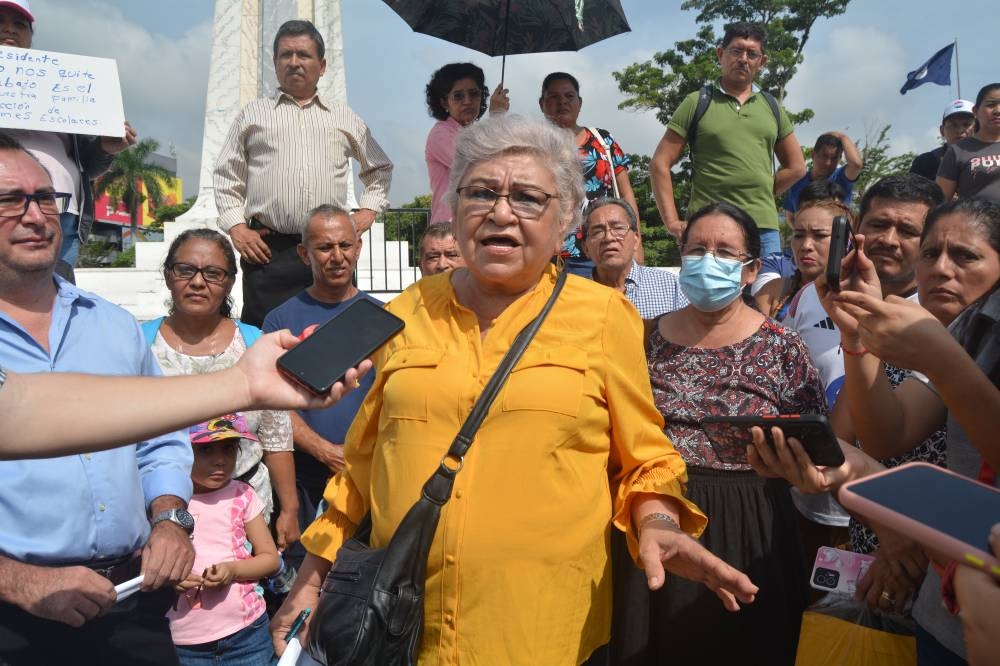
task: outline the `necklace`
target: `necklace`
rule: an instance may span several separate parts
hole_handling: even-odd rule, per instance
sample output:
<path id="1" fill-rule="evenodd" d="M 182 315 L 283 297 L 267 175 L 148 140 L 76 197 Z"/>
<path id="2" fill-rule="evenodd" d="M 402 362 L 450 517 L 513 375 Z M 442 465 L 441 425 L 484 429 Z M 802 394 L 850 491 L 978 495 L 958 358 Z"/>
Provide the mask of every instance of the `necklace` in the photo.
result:
<path id="1" fill-rule="evenodd" d="M 208 356 L 215 357 L 219 354 L 216 353 L 216 342 L 217 332 L 214 332 L 209 338 L 209 351 Z M 182 339 L 178 336 L 177 338 L 178 346 L 177 350 L 179 354 L 190 356 L 204 356 L 207 354 L 190 353 L 186 351 Z"/>
<path id="2" fill-rule="evenodd" d="M 214 359 L 219 355 L 216 350 L 216 345 L 219 333 L 222 326 L 216 326 L 212 333 L 207 339 L 209 349 L 207 355 L 203 349 L 204 341 L 191 345 L 186 349 L 182 337 L 173 324 L 171 327 L 177 342 L 176 351 L 180 354 L 188 356 L 208 356 Z M 193 349 L 190 347 L 199 347 L 202 349 Z"/>

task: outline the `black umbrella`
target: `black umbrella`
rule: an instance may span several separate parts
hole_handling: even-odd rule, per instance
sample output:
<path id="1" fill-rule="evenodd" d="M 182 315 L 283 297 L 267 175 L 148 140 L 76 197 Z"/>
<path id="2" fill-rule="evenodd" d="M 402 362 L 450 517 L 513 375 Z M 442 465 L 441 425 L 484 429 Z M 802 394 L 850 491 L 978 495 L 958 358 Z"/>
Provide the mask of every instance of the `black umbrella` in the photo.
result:
<path id="1" fill-rule="evenodd" d="M 387 5 L 404 19 L 413 30 L 473 49 L 490 56 L 504 55 L 501 79 L 502 85 L 506 55 L 560 51 L 576 51 L 601 40 L 630 31 L 620 0 L 383 0 Z"/>

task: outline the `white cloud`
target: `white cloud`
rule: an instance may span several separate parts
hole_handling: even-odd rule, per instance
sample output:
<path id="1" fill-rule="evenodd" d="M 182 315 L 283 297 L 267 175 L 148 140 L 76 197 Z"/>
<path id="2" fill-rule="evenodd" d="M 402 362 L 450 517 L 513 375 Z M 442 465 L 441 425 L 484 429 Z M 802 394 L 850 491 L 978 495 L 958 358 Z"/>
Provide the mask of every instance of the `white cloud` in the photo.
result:
<path id="1" fill-rule="evenodd" d="M 36 18 L 35 48 L 117 59 L 126 115 L 142 137 L 153 137 L 161 142 L 160 152 L 167 153 L 172 143 L 177 155 L 179 172 L 189 195 L 197 190 L 211 38 L 211 20 L 192 25 L 179 39 L 171 39 L 159 34 L 152 34 L 118 9 L 98 0 L 86 0 L 69 3 L 55 0 L 35 0 L 32 8 Z"/>
<path id="2" fill-rule="evenodd" d="M 898 36 L 874 27 L 844 26 L 831 29 L 825 42 L 807 44 L 805 61 L 790 84 L 786 101 L 790 109 L 811 108 L 815 113 L 813 120 L 796 128 L 796 134 L 802 144 L 811 146 L 819 134 L 831 130 L 844 131 L 861 145 L 867 139 L 874 139 L 883 126 L 890 123 L 891 155 L 910 151 L 921 153 L 937 145 L 936 118 L 923 115 L 928 103 L 922 97 L 916 112 L 917 98 L 913 93 L 903 97 L 899 92 L 912 58 Z"/>

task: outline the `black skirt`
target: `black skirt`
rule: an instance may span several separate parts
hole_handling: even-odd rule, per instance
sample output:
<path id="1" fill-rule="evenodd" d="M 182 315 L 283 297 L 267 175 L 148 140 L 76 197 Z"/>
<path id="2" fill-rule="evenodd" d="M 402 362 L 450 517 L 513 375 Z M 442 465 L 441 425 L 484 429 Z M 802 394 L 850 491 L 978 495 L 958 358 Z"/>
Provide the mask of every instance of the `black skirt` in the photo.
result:
<path id="1" fill-rule="evenodd" d="M 727 612 L 718 597 L 702 584 L 670 575 L 661 590 L 649 593 L 644 573 L 634 565 L 625 547 L 624 535 L 613 534 L 614 606 L 610 663 L 623 666 L 646 666 L 664 664 L 794 664 L 801 618 L 808 596 L 806 563 L 799 536 L 797 513 L 791 500 L 788 485 L 780 480 L 764 480 L 752 472 L 730 472 L 701 468 L 689 468 L 688 496 L 710 519 L 700 542 L 714 554 L 749 576 L 760 589 L 753 604 L 744 605 L 738 613 Z"/>

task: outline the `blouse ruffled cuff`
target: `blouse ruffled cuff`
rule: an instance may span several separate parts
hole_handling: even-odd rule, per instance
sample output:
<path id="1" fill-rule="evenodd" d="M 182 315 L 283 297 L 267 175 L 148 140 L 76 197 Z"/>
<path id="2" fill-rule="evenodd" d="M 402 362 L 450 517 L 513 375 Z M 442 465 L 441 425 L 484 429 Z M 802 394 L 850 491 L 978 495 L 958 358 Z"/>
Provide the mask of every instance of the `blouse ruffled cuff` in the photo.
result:
<path id="1" fill-rule="evenodd" d="M 696 505 L 685 497 L 686 471 L 679 476 L 664 462 L 642 468 L 633 474 L 632 478 L 624 480 L 618 490 L 615 504 L 618 508 L 613 517 L 613 524 L 625 533 L 630 554 L 638 565 L 638 543 L 632 523 L 632 503 L 636 495 L 642 493 L 650 493 L 662 495 L 677 499 L 681 506 L 678 521 L 682 530 L 697 539 L 705 529 L 708 519 Z"/>
<path id="2" fill-rule="evenodd" d="M 302 534 L 300 540 L 304 548 L 310 553 L 331 562 L 335 561 L 337 552 L 340 548 L 354 533 L 366 510 L 358 493 L 350 479 L 341 473 L 336 475 L 330 480 L 324 493 L 324 498 L 329 506 Z M 358 515 L 356 520 L 351 520 L 350 515 Z"/>

